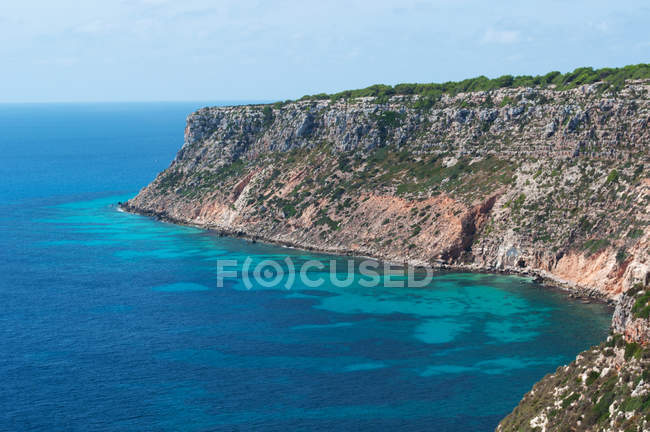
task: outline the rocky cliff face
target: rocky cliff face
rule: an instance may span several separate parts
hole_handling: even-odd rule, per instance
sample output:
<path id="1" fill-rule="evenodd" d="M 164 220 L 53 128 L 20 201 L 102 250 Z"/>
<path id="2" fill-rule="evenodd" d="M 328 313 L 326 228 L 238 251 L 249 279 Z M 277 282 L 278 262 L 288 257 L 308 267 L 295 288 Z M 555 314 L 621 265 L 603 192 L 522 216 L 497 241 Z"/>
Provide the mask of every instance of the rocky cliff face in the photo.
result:
<path id="1" fill-rule="evenodd" d="M 612 298 L 639 282 L 647 283 L 650 277 L 650 180 L 649 81 L 635 81 L 613 95 L 596 84 L 565 91 L 536 88 L 507 89 L 445 96 L 429 109 L 418 109 L 417 96 L 395 96 L 383 103 L 373 99 L 306 101 L 272 105 L 203 108 L 188 117 L 184 144 L 173 163 L 124 207 L 130 210 L 252 238 L 339 253 L 351 253 L 419 264 L 462 266 L 479 269 L 533 272 L 595 295 Z"/>
<path id="2" fill-rule="evenodd" d="M 646 291 L 642 291 L 642 284 L 636 284 L 633 288 L 627 291 L 619 300 L 616 307 L 612 321 L 612 329 L 614 333 L 622 335 L 627 343 L 637 343 L 643 345 L 650 345 L 650 292 Z"/>

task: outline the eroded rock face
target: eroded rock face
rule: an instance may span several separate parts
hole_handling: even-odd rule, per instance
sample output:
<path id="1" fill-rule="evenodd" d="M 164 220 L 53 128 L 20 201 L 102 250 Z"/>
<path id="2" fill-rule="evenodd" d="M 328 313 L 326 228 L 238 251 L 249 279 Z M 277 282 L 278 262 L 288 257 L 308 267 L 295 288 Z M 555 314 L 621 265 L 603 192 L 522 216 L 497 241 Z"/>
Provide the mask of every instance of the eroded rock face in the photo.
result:
<path id="1" fill-rule="evenodd" d="M 623 335 L 627 343 L 638 343 L 645 346 L 650 345 L 650 321 L 647 313 L 650 308 L 650 294 L 641 288 L 641 283 L 623 295 L 618 302 L 612 320 L 612 329 L 615 333 Z"/>
<path id="2" fill-rule="evenodd" d="M 649 82 L 629 82 L 617 95 L 599 91 L 598 84 L 562 92 L 549 89 L 510 89 L 445 96 L 429 110 L 415 109 L 417 97 L 395 96 L 383 104 L 372 99 L 303 101 L 274 105 L 203 108 L 188 117 L 184 144 L 169 168 L 125 205 L 127 209 L 243 236 L 331 252 L 368 255 L 395 261 L 536 273 L 583 293 L 613 299 L 650 275 L 650 181 Z"/>
<path id="3" fill-rule="evenodd" d="M 482 154 L 492 153 L 560 157 L 570 157 L 578 147 L 582 152 L 597 157 L 630 157 L 630 148 L 642 148 L 647 145 L 650 134 L 647 128 L 648 84 L 643 82 L 628 85 L 619 95 L 599 95 L 594 85 L 563 92 L 546 89 L 506 89 L 490 92 L 480 92 L 446 96 L 432 109 L 425 111 L 411 107 L 418 97 L 395 96 L 387 104 L 376 104 L 372 98 L 363 98 L 352 101 L 301 101 L 274 107 L 270 116 L 260 106 L 202 108 L 188 117 L 184 150 L 179 155 L 186 158 L 187 153 L 209 145 L 211 154 L 222 159 L 253 158 L 265 152 L 313 147 L 324 141 L 331 143 L 337 151 L 368 150 L 387 144 L 406 145 L 414 149 L 457 150 L 462 144 L 464 151 Z"/>

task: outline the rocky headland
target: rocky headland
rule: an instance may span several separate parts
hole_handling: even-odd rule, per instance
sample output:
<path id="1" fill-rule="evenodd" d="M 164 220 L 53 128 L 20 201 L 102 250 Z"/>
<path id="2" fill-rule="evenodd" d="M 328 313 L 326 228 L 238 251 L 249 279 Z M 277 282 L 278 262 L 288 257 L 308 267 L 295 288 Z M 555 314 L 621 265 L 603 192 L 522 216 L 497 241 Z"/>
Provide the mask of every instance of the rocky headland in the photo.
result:
<path id="1" fill-rule="evenodd" d="M 535 88 L 518 88 L 444 96 L 430 109 L 415 108 L 418 96 L 394 96 L 382 104 L 368 97 L 354 100 L 311 100 L 272 105 L 204 108 L 188 116 L 185 143 L 172 164 L 134 198 L 122 206 L 128 210 L 237 235 L 309 249 L 368 256 L 400 262 L 534 273 L 601 298 L 614 298 L 638 282 L 650 283 L 650 178 L 648 174 L 650 131 L 649 81 L 630 82 L 616 94 L 600 92 L 598 83 L 564 91 Z"/>

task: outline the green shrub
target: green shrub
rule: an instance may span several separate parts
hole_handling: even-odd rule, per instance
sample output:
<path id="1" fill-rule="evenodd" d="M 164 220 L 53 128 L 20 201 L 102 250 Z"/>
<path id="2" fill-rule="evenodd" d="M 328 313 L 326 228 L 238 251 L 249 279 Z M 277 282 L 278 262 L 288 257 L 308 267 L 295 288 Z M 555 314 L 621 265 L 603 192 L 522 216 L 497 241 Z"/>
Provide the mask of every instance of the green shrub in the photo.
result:
<path id="1" fill-rule="evenodd" d="M 626 412 L 639 410 L 643 405 L 644 401 L 644 397 L 628 397 L 621 405 L 621 409 Z"/>
<path id="2" fill-rule="evenodd" d="M 596 422 L 601 422 L 605 420 L 610 417 L 609 411 L 609 407 L 614 400 L 616 395 L 613 391 L 609 391 L 604 394 L 592 409 L 595 415 Z"/>
<path id="3" fill-rule="evenodd" d="M 644 369 L 642 373 L 642 378 L 646 383 L 649 382 L 650 382 L 650 370 L 648 369 Z"/>
<path id="4" fill-rule="evenodd" d="M 515 102 L 511 97 L 507 96 L 505 96 L 499 105 L 500 107 L 504 107 L 510 105 L 514 105 L 515 103 Z"/>
<path id="5" fill-rule="evenodd" d="M 610 184 L 611 183 L 618 182 L 619 176 L 619 175 L 618 171 L 614 169 L 614 170 L 611 171 L 607 177 L 606 182 L 606 183 Z"/>
<path id="6" fill-rule="evenodd" d="M 587 256 L 594 254 L 600 251 L 605 248 L 609 245 L 609 241 L 605 239 L 591 239 L 586 241 L 583 245 L 583 250 L 585 250 Z"/>
<path id="7" fill-rule="evenodd" d="M 269 105 L 265 105 L 263 109 L 263 125 L 266 127 L 270 126 L 273 123 L 274 119 L 273 110 L 271 106 Z"/>
<path id="8" fill-rule="evenodd" d="M 161 174 L 160 179 L 158 183 L 158 188 L 163 191 L 167 191 L 167 190 L 176 186 L 184 179 L 184 173 L 179 170 L 167 170 Z"/>
<path id="9" fill-rule="evenodd" d="M 587 216 L 582 216 L 579 222 L 579 224 L 580 230 L 584 233 L 589 233 L 593 227 L 593 223 L 590 222 Z"/>
<path id="10" fill-rule="evenodd" d="M 337 200 L 346 192 L 345 188 L 341 187 L 338 187 L 332 194 L 332 198 L 335 200 Z"/>
<path id="11" fill-rule="evenodd" d="M 636 343 L 630 343 L 626 345 L 625 349 L 624 358 L 627 360 L 634 358 L 638 359 L 641 355 L 643 352 L 643 348 L 640 344 Z"/>
<path id="12" fill-rule="evenodd" d="M 612 346 L 619 348 L 625 346 L 625 342 L 624 337 L 620 334 L 614 334 L 612 340 Z"/>
<path id="13" fill-rule="evenodd" d="M 513 208 L 519 208 L 522 206 L 526 199 L 526 195 L 522 193 L 513 201 Z"/>
<path id="14" fill-rule="evenodd" d="M 635 317 L 638 318 L 648 319 L 650 316 L 650 291 L 647 291 L 636 300 L 634 306 L 633 304 L 632 312 Z"/>
<path id="15" fill-rule="evenodd" d="M 399 127 L 401 123 L 405 116 L 405 114 L 393 111 L 387 110 L 389 111 L 384 111 L 380 114 L 375 117 L 379 128 L 392 128 Z"/>
<path id="16" fill-rule="evenodd" d="M 600 376 L 600 372 L 595 371 L 591 371 L 588 375 L 586 381 L 586 385 L 589 386 L 595 382 Z"/>
<path id="17" fill-rule="evenodd" d="M 566 409 L 568 407 L 575 401 L 577 401 L 580 397 L 581 396 L 577 393 L 572 393 L 571 395 L 565 398 L 562 402 L 562 407 Z"/>
<path id="18" fill-rule="evenodd" d="M 644 284 L 639 283 L 635 283 L 631 288 L 630 287 L 626 293 L 627 295 L 632 296 L 637 294 L 644 290 L 643 285 Z"/>
<path id="19" fill-rule="evenodd" d="M 643 234 L 643 230 L 641 229 L 635 228 L 637 229 L 632 229 L 627 233 L 627 237 L 632 239 L 636 239 L 641 237 Z"/>
<path id="20" fill-rule="evenodd" d="M 297 213 L 297 211 L 295 207 L 291 204 L 285 204 L 282 208 L 285 217 L 289 218 L 294 217 Z"/>
<path id="21" fill-rule="evenodd" d="M 340 228 L 339 223 L 333 220 L 328 216 L 323 214 L 319 219 L 315 221 L 315 226 L 322 225 L 326 225 L 332 230 L 337 230 Z"/>
<path id="22" fill-rule="evenodd" d="M 423 84 L 405 83 L 394 86 L 377 84 L 363 89 L 347 90 L 330 95 L 322 94 L 304 96 L 301 100 L 319 100 L 328 98 L 334 101 L 342 99 L 353 99 L 361 97 L 374 97 L 383 102 L 393 95 L 417 95 L 421 96 L 415 103 L 416 108 L 428 109 L 439 100 L 443 94 L 455 95 L 463 92 L 488 91 L 503 88 L 531 87 L 555 85 L 559 90 L 571 89 L 581 85 L 595 83 L 601 81 L 605 83 L 601 90 L 611 90 L 615 92 L 622 88 L 626 80 L 650 78 L 650 64 L 640 64 L 617 68 L 611 68 L 595 69 L 588 67 L 579 68 L 564 74 L 556 71 L 548 73 L 542 76 L 518 76 L 506 75 L 493 79 L 482 76 L 457 82 L 435 83 Z"/>

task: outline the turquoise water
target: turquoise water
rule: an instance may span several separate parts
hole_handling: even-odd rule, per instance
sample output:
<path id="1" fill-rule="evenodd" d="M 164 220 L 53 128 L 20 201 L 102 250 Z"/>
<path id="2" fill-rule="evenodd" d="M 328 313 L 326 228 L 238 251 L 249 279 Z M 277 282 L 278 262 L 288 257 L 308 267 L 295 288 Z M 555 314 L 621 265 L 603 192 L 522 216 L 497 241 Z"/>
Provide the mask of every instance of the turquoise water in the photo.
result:
<path id="1" fill-rule="evenodd" d="M 0 430 L 385 430 L 490 431 L 536 381 L 607 335 L 610 313 L 604 306 L 570 301 L 563 294 L 548 290 L 525 278 L 475 274 L 440 273 L 426 288 L 364 288 L 357 283 L 342 288 L 328 282 L 319 287 L 265 288 L 255 283 L 250 291 L 240 278 L 228 278 L 217 288 L 217 262 L 221 259 L 283 260 L 288 257 L 297 265 L 315 259 L 326 263 L 334 257 L 225 238 L 193 228 L 176 226 L 117 211 L 115 203 L 130 198 L 170 161 L 182 141 L 184 115 L 195 108 L 189 104 L 160 105 L 44 106 L 0 107 L 0 124 L 5 132 L 0 142 L 3 153 L 0 216 L 0 302 L 2 309 L 0 332 Z M 338 269 L 346 268 L 346 259 L 336 257 Z"/>

